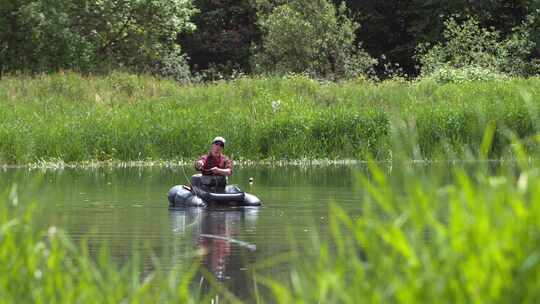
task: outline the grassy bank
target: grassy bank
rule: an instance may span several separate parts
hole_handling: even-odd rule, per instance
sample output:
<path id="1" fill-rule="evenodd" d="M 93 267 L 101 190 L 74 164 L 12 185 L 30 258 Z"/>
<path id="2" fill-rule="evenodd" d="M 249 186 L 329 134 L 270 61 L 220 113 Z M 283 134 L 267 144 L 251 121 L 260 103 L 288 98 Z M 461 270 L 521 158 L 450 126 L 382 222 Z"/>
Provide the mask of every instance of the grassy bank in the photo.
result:
<path id="1" fill-rule="evenodd" d="M 72 162 L 90 160 L 171 160 L 190 159 L 208 150 L 209 139 L 218 134 L 228 138 L 227 153 L 236 159 L 278 159 L 325 158 L 336 159 L 365 158 L 370 154 L 379 159 L 387 159 L 399 152 L 415 158 L 433 158 L 440 154 L 450 156 L 479 151 L 486 126 L 494 126 L 495 137 L 491 157 L 504 155 L 510 137 L 517 136 L 525 141 L 539 129 L 540 78 L 439 85 L 431 82 L 415 83 L 392 81 L 380 83 L 357 82 L 321 84 L 302 77 L 259 79 L 239 79 L 234 81 L 180 86 L 175 82 L 119 73 L 98 77 L 60 73 L 35 77 L 19 76 L 5 77 L 0 80 L 0 164 L 21 164 L 43 160 Z"/>
<path id="2" fill-rule="evenodd" d="M 496 173 L 485 162 L 472 170 L 455 169 L 449 181 L 447 172 L 424 175 L 412 166 L 390 180 L 383 170 L 372 164 L 368 175 L 360 173 L 356 178 L 367 191 L 362 201 L 363 211 L 360 217 L 347 215 L 336 205 L 331 210 L 328 221 L 330 236 L 322 238 L 313 228 L 312 247 L 297 247 L 296 252 L 273 257 L 249 266 L 249 272 L 253 274 L 254 284 L 247 286 L 261 303 L 415 303 L 420 302 L 459 303 L 537 303 L 540 297 L 539 280 L 540 266 L 540 170 L 523 165 L 522 169 L 510 166 Z M 0 216 L 0 285 L 1 303 L 43 303 L 60 302 L 93 303 L 97 302 L 116 303 L 178 302 L 207 303 L 217 295 L 225 304 L 237 300 L 217 283 L 203 293 L 198 288 L 197 268 L 189 264 L 155 272 L 143 272 L 140 264 L 135 259 L 121 266 L 112 262 L 105 249 L 99 254 L 90 255 L 86 247 L 72 244 L 67 236 L 53 227 L 41 232 L 35 228 L 34 214 L 26 202 L 18 201 L 14 191 L 1 193 Z M 272 277 L 262 270 L 288 262 L 286 276 Z"/>

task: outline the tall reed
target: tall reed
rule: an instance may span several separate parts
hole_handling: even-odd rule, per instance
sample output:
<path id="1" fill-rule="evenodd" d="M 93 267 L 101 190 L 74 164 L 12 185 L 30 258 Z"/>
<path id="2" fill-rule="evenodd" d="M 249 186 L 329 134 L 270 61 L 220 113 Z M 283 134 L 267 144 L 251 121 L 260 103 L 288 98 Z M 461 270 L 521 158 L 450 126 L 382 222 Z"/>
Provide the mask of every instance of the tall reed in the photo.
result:
<path id="1" fill-rule="evenodd" d="M 255 275 L 260 289 L 270 289 L 275 303 L 519 303 L 537 303 L 540 298 L 540 254 L 540 172 L 537 165 L 531 166 L 524 158 L 518 165 L 495 169 L 484 163 L 472 170 L 455 167 L 448 178 L 448 171 L 423 177 L 415 169 L 404 170 L 399 179 L 390 180 L 382 167 L 370 162 L 370 174 L 357 176 L 366 191 L 362 204 L 362 213 L 359 217 L 347 214 L 336 203 L 331 209 L 329 216 L 330 238 L 323 238 L 317 233 L 313 234 L 313 246 L 298 252 L 290 267 L 288 279 L 280 280 L 262 275 Z"/>
<path id="2" fill-rule="evenodd" d="M 190 159 L 206 151 L 211 138 L 219 134 L 228 139 L 227 152 L 237 159 L 366 159 L 367 155 L 373 155 L 378 159 L 390 159 L 395 153 L 390 134 L 397 132 L 405 139 L 414 139 L 416 157 L 424 159 L 443 158 L 453 154 L 461 155 L 467 151 L 477 152 L 480 147 L 484 129 L 489 125 L 495 125 L 495 140 L 490 157 L 505 157 L 509 144 L 508 134 L 515 134 L 525 142 L 539 129 L 540 78 L 439 85 L 430 81 L 416 82 L 390 81 L 379 83 L 362 82 L 322 83 L 300 76 L 261 79 L 243 78 L 227 82 L 184 85 L 148 76 L 117 73 L 104 76 L 83 76 L 72 73 L 58 73 L 53 75 L 3 77 L 0 81 L 0 164 L 21 164 L 43 160 L 62 160 L 68 162 L 91 160 L 166 160 Z"/>

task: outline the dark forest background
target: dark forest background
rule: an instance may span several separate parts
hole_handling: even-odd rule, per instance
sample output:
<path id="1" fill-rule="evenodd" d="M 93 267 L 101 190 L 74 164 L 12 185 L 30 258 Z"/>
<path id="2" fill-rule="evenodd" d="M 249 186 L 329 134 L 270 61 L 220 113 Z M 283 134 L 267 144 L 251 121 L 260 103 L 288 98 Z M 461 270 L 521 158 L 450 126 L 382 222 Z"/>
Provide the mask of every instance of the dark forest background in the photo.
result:
<path id="1" fill-rule="evenodd" d="M 492 0 L 451 0 L 347 0 L 346 3 L 350 16 L 362 26 L 356 31 L 356 41 L 361 42 L 365 50 L 380 61 L 376 68 L 379 75 L 383 76 L 387 71 L 386 66 L 399 64 L 408 75 L 416 75 L 419 71 L 419 62 L 415 59 L 416 49 L 419 44 L 429 42 L 433 43 L 441 40 L 444 28 L 444 20 L 450 16 L 457 15 L 462 17 L 475 16 L 483 27 L 493 27 L 506 35 L 530 14 L 540 7 L 539 2 L 532 1 Z M 181 35 L 180 41 L 191 60 L 190 63 L 194 70 L 214 69 L 227 73 L 238 70 L 250 73 L 251 44 L 260 44 L 261 32 L 257 24 L 257 11 L 250 0 L 194 0 L 195 5 L 202 11 L 193 18 L 198 30 L 190 34 Z M 536 47 L 535 56 L 540 56 L 540 49 Z M 540 43 L 540 36 L 536 33 L 535 41 Z M 342 1 L 334 0 L 334 5 L 339 5 Z"/>
<path id="2" fill-rule="evenodd" d="M 400 75 L 415 77 L 421 73 L 423 65 L 434 60 L 449 62 L 459 57 L 454 54 L 433 53 L 432 47 L 437 45 L 444 50 L 451 41 L 462 43 L 478 41 L 478 49 L 473 45 L 469 55 L 477 59 L 479 53 L 487 53 L 500 58 L 506 56 L 532 62 L 540 57 L 540 32 L 537 18 L 540 2 L 533 0 L 399 0 L 349 0 L 345 1 L 309 0 L 198 0 L 191 1 L 69 0 L 60 2 L 49 0 L 0 0 L 0 71 L 6 74 L 20 71 L 47 72 L 62 69 L 71 69 L 83 72 L 104 72 L 117 68 L 160 74 L 177 78 L 208 80 L 234 77 L 241 74 L 256 74 L 294 72 L 306 72 L 316 77 L 336 79 L 362 74 L 384 78 Z M 528 68 L 516 74 L 527 75 L 536 73 L 536 69 Z M 491 43 L 501 43 L 492 49 Z"/>

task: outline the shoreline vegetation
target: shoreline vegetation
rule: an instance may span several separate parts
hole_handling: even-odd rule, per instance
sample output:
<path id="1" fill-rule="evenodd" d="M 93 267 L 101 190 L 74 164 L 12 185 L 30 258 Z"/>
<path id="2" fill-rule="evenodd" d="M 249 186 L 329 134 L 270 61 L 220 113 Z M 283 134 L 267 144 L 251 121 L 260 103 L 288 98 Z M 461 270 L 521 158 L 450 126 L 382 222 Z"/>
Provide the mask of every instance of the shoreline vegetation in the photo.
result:
<path id="1" fill-rule="evenodd" d="M 226 137 L 229 143 L 226 153 L 240 163 L 328 159 L 332 162 L 346 159 L 387 161 L 396 159 L 415 160 L 467 159 L 482 155 L 487 159 L 512 159 L 511 142 L 518 139 L 534 156 L 540 122 L 540 81 L 539 77 L 441 84 L 430 80 L 408 81 L 401 79 L 373 82 L 363 78 L 344 82 L 319 82 L 300 75 L 263 78 L 240 78 L 235 80 L 196 84 L 183 84 L 150 76 L 117 72 L 101 76 L 86 76 L 70 72 L 33 76 L 3 76 L 0 81 L 0 165 L 79 164 L 102 162 L 128 163 L 132 162 L 169 163 L 196 157 L 208 149 L 209 139 L 217 134 Z M 486 134 L 490 141 L 489 149 L 484 151 Z"/>
<path id="2" fill-rule="evenodd" d="M 87 169 L 94 169 L 109 168 L 113 169 L 130 168 L 145 168 L 149 167 L 164 168 L 168 168 L 193 167 L 193 160 L 182 160 L 166 161 L 162 160 L 150 161 L 116 161 L 112 160 L 104 161 L 99 161 L 91 160 L 87 161 L 66 163 L 61 161 L 40 161 L 33 163 L 14 165 L 0 165 L 1 170 L 17 169 L 40 170 Z M 368 165 L 372 163 L 383 166 L 386 164 L 392 164 L 394 160 L 367 160 L 345 159 L 332 160 L 330 159 L 300 159 L 296 160 L 265 160 L 257 161 L 243 160 L 234 162 L 235 167 L 251 167 L 255 166 L 270 167 L 312 167 Z M 463 164 L 471 163 L 475 164 L 486 163 L 510 163 L 514 164 L 521 160 L 513 159 L 458 159 L 436 160 L 397 160 L 401 164 L 435 164 L 440 163 Z M 532 164 L 538 159 L 534 157 L 529 157 L 523 161 Z"/>
<path id="3" fill-rule="evenodd" d="M 60 160 L 58 161 L 40 161 L 32 163 L 17 165 L 0 165 L 1 169 L 17 169 L 21 168 L 36 169 L 81 169 L 104 168 L 115 168 L 160 167 L 164 168 L 185 167 L 193 167 L 195 160 L 158 160 L 136 161 L 123 161 L 109 160 L 101 161 L 91 160 L 87 161 L 66 163 Z M 274 167 L 295 166 L 320 166 L 351 165 L 364 164 L 368 161 L 349 159 L 332 160 L 330 159 L 300 159 L 296 160 L 262 160 L 258 161 L 248 160 L 234 161 L 235 167 L 264 166 Z"/>

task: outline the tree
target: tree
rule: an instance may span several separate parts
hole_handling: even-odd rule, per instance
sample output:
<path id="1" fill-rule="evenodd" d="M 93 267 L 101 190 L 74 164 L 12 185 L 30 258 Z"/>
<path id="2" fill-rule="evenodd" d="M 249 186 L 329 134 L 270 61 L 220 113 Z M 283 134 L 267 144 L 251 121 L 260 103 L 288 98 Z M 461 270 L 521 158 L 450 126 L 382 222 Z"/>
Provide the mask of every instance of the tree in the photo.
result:
<path id="1" fill-rule="evenodd" d="M 444 22 L 450 15 L 461 14 L 460 21 L 463 21 L 465 16 L 474 16 L 482 27 L 488 28 L 493 26 L 505 36 L 512 32 L 512 28 L 520 25 L 530 11 L 533 2 L 538 2 L 538 0 L 478 0 L 474 1 L 466 0 L 409 0 L 405 1 L 385 0 L 345 0 L 355 19 L 363 26 L 356 32 L 357 40 L 361 40 L 366 51 L 377 58 L 383 57 L 377 70 L 379 75 L 384 77 L 387 70 L 382 66 L 386 63 L 399 63 L 406 74 L 413 76 L 419 72 L 418 67 L 419 63 L 415 58 L 416 46 L 421 43 L 436 43 L 443 40 Z M 334 0 L 336 4 L 342 0 Z"/>
<path id="2" fill-rule="evenodd" d="M 180 42 L 190 59 L 190 64 L 194 70 L 200 71 L 210 78 L 215 77 L 214 73 L 227 76 L 237 72 L 249 73 L 250 69 L 251 45 L 260 39 L 260 32 L 256 24 L 256 10 L 252 0 L 194 0 L 194 4 L 201 12 L 193 17 L 193 21 L 198 29 L 194 32 L 181 34 Z"/>
<path id="3" fill-rule="evenodd" d="M 531 14 L 520 26 L 513 28 L 512 32 L 505 37 L 501 32 L 491 28 L 485 28 L 480 25 L 479 21 L 471 17 L 462 22 L 458 22 L 455 18 L 451 17 L 445 21 L 444 40 L 435 44 L 424 44 L 419 47 L 419 59 L 422 64 L 422 74 L 426 77 L 435 73 L 440 74 L 440 70 L 450 70 L 463 69 L 468 70 L 473 66 L 476 76 L 479 67 L 488 73 L 497 73 L 506 75 L 525 76 L 537 73 L 540 67 L 537 61 L 532 59 L 532 54 L 535 48 L 535 44 L 530 37 L 530 27 L 535 24 L 536 17 Z"/>
<path id="4" fill-rule="evenodd" d="M 61 69 L 75 69 L 83 71 L 98 71 L 104 69 L 123 67 L 140 71 L 154 69 L 160 66 L 161 59 L 179 53 L 179 46 L 174 42 L 178 33 L 193 29 L 193 24 L 188 20 L 195 11 L 190 0 L 68 0 L 64 1 L 48 0 L 2 0 L 0 18 L 0 67 L 1 71 L 26 70 L 37 72 Z"/>
<path id="5" fill-rule="evenodd" d="M 276 1 L 270 3 L 261 1 L 259 5 L 260 9 L 259 24 L 263 32 L 262 43 L 256 50 L 253 61 L 254 71 L 261 73 L 307 73 L 314 77 L 332 79 L 349 78 L 370 72 L 376 61 L 355 43 L 355 31 L 360 27 L 347 16 L 345 6 L 341 5 L 337 8 L 330 2 L 326 0 L 292 0 L 282 4 Z"/>

